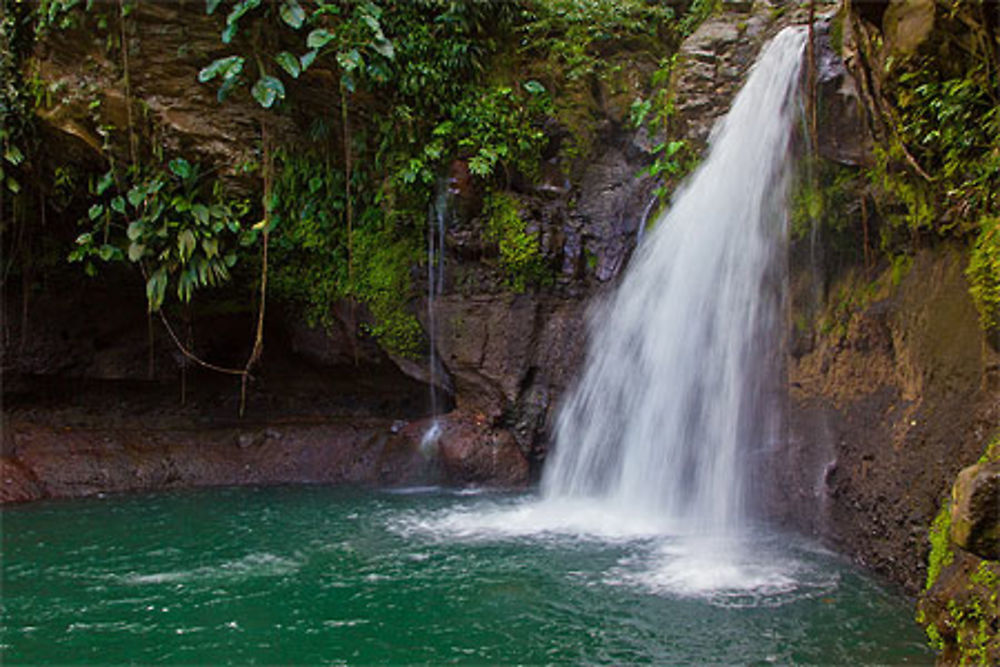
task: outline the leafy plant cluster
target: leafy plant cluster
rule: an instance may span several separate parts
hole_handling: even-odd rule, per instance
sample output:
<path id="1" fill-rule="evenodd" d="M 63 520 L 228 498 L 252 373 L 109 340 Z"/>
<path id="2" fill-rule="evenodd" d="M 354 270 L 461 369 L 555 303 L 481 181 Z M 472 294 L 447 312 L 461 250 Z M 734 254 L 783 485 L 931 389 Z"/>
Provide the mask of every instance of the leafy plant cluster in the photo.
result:
<path id="1" fill-rule="evenodd" d="M 413 352 L 419 326 L 407 307 L 414 297 L 413 267 L 421 256 L 423 225 L 440 176 L 452 159 L 461 159 L 484 191 L 509 183 L 514 174 L 532 177 L 547 139 L 540 126 L 551 109 L 551 99 L 540 82 L 524 78 L 487 82 L 481 74 L 516 14 L 506 2 L 452 3 L 429 1 L 405 3 L 385 12 L 378 3 L 322 2 L 299 4 L 290 0 L 270 6 L 246 0 L 229 4 L 222 37 L 231 44 L 243 25 L 278 23 L 302 35 L 304 50 L 279 50 L 273 57 L 274 68 L 268 65 L 266 47 L 218 58 L 200 71 L 201 81 L 221 80 L 220 98 L 245 85 L 261 107 L 282 110 L 293 102 L 285 85 L 319 67 L 339 72 L 341 108 L 312 120 L 313 151 L 281 151 L 272 201 L 277 263 L 273 283 L 280 293 L 302 304 L 313 321 L 327 321 L 331 299 L 351 296 L 366 305 L 376 320 L 368 326 L 387 348 L 397 352 Z M 358 124 L 355 94 L 377 93 L 375 114 Z M 257 82 L 243 70 L 250 61 L 258 62 Z"/>
<path id="2" fill-rule="evenodd" d="M 259 172 L 265 195 L 257 202 L 231 196 L 210 176 L 179 154 L 169 161 L 154 151 L 131 150 L 128 162 L 121 160 L 124 131 L 102 126 L 111 169 L 93 182 L 88 212 L 71 258 L 93 274 L 103 262 L 126 262 L 142 269 L 152 311 L 174 298 L 187 303 L 198 289 L 226 281 L 242 258 L 263 248 L 262 283 L 267 272 L 267 237 L 272 245 L 271 289 L 301 305 L 313 321 L 328 321 L 330 300 L 347 296 L 365 305 L 374 318 L 367 326 L 390 350 L 414 350 L 421 335 L 413 312 L 428 211 L 439 183 L 453 161 L 463 162 L 487 205 L 482 213 L 484 241 L 497 246 L 510 287 L 521 291 L 544 277 L 537 237 L 527 230 L 507 189 L 535 177 L 537 167 L 554 144 L 543 128 L 555 118 L 566 122 L 576 104 L 565 93 L 576 89 L 590 93 L 593 78 L 614 79 L 618 68 L 605 58 L 621 42 L 646 45 L 660 54 L 679 33 L 672 7 L 644 0 L 493 0 L 384 2 L 380 0 L 205 0 L 204 9 L 219 25 L 219 47 L 197 72 L 197 80 L 216 89 L 219 100 L 252 100 L 261 135 Z M 42 35 L 82 23 L 108 31 L 108 44 L 123 39 L 134 2 L 126 0 L 114 9 L 84 0 L 11 1 L 29 13 L 31 25 Z M 310 127 L 306 146 L 281 143 L 268 130 L 278 116 L 289 116 Z M 298 95 L 333 74 L 336 104 L 318 108 Z M 126 102 L 131 112 L 142 105 L 128 91 L 128 44 L 119 43 Z M 147 139 L 134 125 L 129 117 L 128 146 Z M 19 159 L 3 142 L 8 165 Z M 23 116 L 30 117 L 33 103 L 27 100 Z"/>
<path id="3" fill-rule="evenodd" d="M 887 58 L 884 72 L 878 73 L 893 116 L 887 122 L 891 129 L 875 153 L 876 161 L 869 173 L 881 217 L 887 223 L 882 235 L 883 247 L 890 251 L 919 236 L 973 238 L 973 254 L 967 273 L 984 328 L 997 327 L 1000 310 L 1000 231 L 1000 77 L 1000 66 L 987 24 L 973 16 L 976 3 L 937 0 L 937 41 L 914 56 L 899 62 Z"/>
<path id="4" fill-rule="evenodd" d="M 652 149 L 654 159 L 650 166 L 641 171 L 639 175 L 650 175 L 659 182 L 653 193 L 663 202 L 685 176 L 697 165 L 698 155 L 685 139 L 670 139 L 671 135 L 676 133 L 675 121 L 676 115 L 672 77 L 678 62 L 677 53 L 663 59 L 650 81 L 654 91 L 648 100 L 638 96 L 631 104 L 629 120 L 633 127 L 638 128 L 645 126 L 651 136 L 660 139 Z M 697 16 L 699 7 L 696 3 L 685 18 L 685 22 Z"/>
<path id="5" fill-rule="evenodd" d="M 249 202 L 225 199 L 219 181 L 210 185 L 202 180 L 199 168 L 180 157 L 170 161 L 167 169 L 133 166 L 120 175 L 110 169 L 91 186 L 96 202 L 89 208 L 88 217 L 91 229 L 77 237 L 75 249 L 69 255 L 70 262 L 82 262 L 88 275 L 96 275 L 96 262 L 126 261 L 139 266 L 146 281 L 146 292 L 149 309 L 153 313 L 160 309 L 170 288 L 180 302 L 188 303 L 196 289 L 217 285 L 229 279 L 231 268 L 237 263 L 237 247 L 252 245 L 256 240 L 258 229 L 245 229 L 241 221 L 249 211 Z"/>

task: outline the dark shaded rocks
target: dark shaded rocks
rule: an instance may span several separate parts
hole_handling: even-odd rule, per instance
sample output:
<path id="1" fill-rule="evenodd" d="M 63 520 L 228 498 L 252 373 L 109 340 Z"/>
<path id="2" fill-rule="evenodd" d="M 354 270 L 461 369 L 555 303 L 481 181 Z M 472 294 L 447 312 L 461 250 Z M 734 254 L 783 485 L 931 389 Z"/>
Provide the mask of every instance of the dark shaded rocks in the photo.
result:
<path id="1" fill-rule="evenodd" d="M 509 430 L 495 427 L 483 414 L 457 410 L 438 417 L 419 420 L 403 425 L 395 431 L 389 441 L 389 448 L 407 452 L 418 452 L 424 466 L 423 483 L 429 483 L 464 486 L 468 485 L 513 488 L 523 487 L 529 480 L 529 464 Z M 399 483 L 399 478 L 393 479 L 385 478 L 382 482 Z"/>
<path id="2" fill-rule="evenodd" d="M 979 463 L 964 469 L 960 472 L 953 488 L 953 499 L 951 511 L 951 540 L 958 546 L 981 558 L 1000 560 L 1000 461 Z"/>
<path id="3" fill-rule="evenodd" d="M 848 71 L 840 55 L 836 51 L 830 37 L 831 24 L 828 20 L 815 24 L 816 46 L 817 123 L 816 150 L 819 156 L 840 164 L 852 166 L 867 166 L 871 163 L 872 138 L 864 118 L 864 109 L 859 94 L 857 81 Z"/>
<path id="4" fill-rule="evenodd" d="M 875 571 L 899 583 L 914 594 L 922 588 L 925 576 L 926 531 L 937 510 L 937 500 L 946 494 L 959 470 L 981 455 L 983 444 L 1000 425 L 1000 397 L 983 379 L 994 354 L 985 343 L 963 276 L 964 256 L 954 248 L 922 252 L 898 287 L 887 288 L 844 316 L 839 326 L 816 334 L 815 346 L 798 357 L 788 357 L 789 401 L 786 414 L 787 438 L 768 458 L 765 474 L 773 511 L 784 520 L 822 536 Z M 831 293 L 852 294 L 849 281 L 832 287 Z"/>
<path id="5" fill-rule="evenodd" d="M 45 490 L 32 473 L 16 460 L 5 457 L 0 457 L 0 504 L 4 503 L 23 502 L 40 499 L 45 496 Z"/>
<path id="6" fill-rule="evenodd" d="M 887 49 L 894 55 L 909 55 L 915 52 L 929 37 L 934 26 L 936 6 L 935 0 L 890 0 L 882 17 L 882 29 Z"/>
<path id="7" fill-rule="evenodd" d="M 419 483 L 432 473 L 416 449 L 400 447 L 391 438 L 391 421 L 353 419 L 349 422 L 285 423 L 280 428 L 247 426 L 190 429 L 178 428 L 98 428 L 50 427 L 17 420 L 7 425 L 17 452 L 14 462 L 4 459 L 2 486 L 13 487 L 20 493 L 1 492 L 0 497 L 4 502 L 50 497 L 75 497 L 115 492 L 159 490 L 179 487 L 287 483 Z"/>

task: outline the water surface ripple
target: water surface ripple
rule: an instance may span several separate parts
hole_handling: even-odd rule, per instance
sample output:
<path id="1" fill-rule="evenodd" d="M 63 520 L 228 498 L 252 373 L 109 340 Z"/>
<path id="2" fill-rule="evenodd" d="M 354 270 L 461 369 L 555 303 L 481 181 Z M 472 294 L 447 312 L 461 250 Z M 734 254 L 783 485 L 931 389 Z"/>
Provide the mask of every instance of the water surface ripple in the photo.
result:
<path id="1" fill-rule="evenodd" d="M 753 549 L 762 559 L 741 565 L 742 582 L 710 581 L 712 565 L 685 560 L 684 546 L 659 527 L 556 521 L 536 497 L 458 493 L 432 489 L 396 493 L 312 487 L 207 490 L 71 501 L 48 501 L 3 509 L 2 663 L 463 663 L 655 663 L 659 664 L 930 663 L 907 602 L 889 592 L 834 555 L 789 536 L 761 537 Z"/>

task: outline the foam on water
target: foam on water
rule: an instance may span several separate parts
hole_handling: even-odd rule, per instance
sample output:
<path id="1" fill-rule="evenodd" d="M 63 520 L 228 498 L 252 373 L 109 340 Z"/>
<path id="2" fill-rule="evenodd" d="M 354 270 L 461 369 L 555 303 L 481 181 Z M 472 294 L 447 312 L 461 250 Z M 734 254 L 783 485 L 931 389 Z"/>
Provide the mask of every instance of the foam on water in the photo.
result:
<path id="1" fill-rule="evenodd" d="M 133 573 L 116 577 L 123 583 L 131 585 L 144 585 L 170 583 L 206 582 L 232 580 L 242 580 L 254 577 L 288 576 L 298 570 L 303 565 L 295 560 L 268 553 L 252 553 L 238 559 L 230 560 L 214 565 L 182 570 L 177 570 L 145 574 Z"/>

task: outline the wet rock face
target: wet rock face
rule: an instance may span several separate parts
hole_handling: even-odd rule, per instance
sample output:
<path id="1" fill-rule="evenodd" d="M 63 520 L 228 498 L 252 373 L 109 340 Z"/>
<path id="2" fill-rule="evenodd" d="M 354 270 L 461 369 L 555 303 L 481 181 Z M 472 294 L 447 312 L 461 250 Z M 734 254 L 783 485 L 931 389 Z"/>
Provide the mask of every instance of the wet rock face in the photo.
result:
<path id="1" fill-rule="evenodd" d="M 817 143 L 816 151 L 820 157 L 848 166 L 865 166 L 870 165 L 872 140 L 863 117 L 863 107 L 860 100 L 856 81 L 847 70 L 843 61 L 831 42 L 829 21 L 816 24 Z"/>
<path id="2" fill-rule="evenodd" d="M 984 559 L 1000 560 L 1000 461 L 980 463 L 962 470 L 958 477 L 953 490 L 953 502 L 951 512 L 951 540 L 960 547 Z"/>
<path id="3" fill-rule="evenodd" d="M 922 252 L 899 287 L 882 299 L 852 314 L 844 330 L 819 336 L 812 350 L 787 360 L 790 387 L 787 411 L 788 438 L 770 459 L 772 506 L 781 517 L 832 541 L 840 549 L 916 594 L 924 585 L 928 527 L 964 462 L 975 461 L 1000 422 L 1000 396 L 984 382 L 984 371 L 992 362 L 963 278 L 964 258 L 959 252 Z"/>

